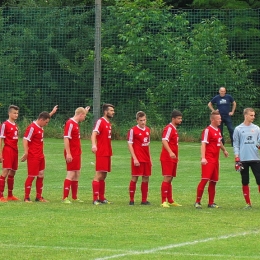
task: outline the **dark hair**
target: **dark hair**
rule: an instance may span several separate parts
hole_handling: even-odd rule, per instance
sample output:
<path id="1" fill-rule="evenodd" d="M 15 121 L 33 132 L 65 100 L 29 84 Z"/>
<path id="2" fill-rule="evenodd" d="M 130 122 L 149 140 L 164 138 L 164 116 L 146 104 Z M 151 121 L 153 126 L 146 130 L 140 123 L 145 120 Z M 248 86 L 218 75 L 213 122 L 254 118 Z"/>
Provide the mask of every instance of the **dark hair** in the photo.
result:
<path id="1" fill-rule="evenodd" d="M 142 117 L 146 116 L 145 112 L 141 111 L 138 111 L 136 114 L 136 119 L 138 119 Z"/>
<path id="2" fill-rule="evenodd" d="M 40 113 L 38 117 L 38 119 L 41 119 L 46 120 L 51 118 L 50 114 L 49 113 L 49 112 L 44 111 Z"/>
<path id="3" fill-rule="evenodd" d="M 181 112 L 177 110 L 173 110 L 171 116 L 171 118 L 182 117 L 182 113 Z"/>
<path id="4" fill-rule="evenodd" d="M 9 113 L 11 109 L 18 110 L 19 110 L 19 107 L 15 105 L 11 105 L 8 107 L 8 111 Z"/>
<path id="5" fill-rule="evenodd" d="M 114 105 L 106 103 L 107 104 L 103 104 L 102 109 L 103 113 L 108 110 L 109 106 L 110 107 L 114 108 Z"/>

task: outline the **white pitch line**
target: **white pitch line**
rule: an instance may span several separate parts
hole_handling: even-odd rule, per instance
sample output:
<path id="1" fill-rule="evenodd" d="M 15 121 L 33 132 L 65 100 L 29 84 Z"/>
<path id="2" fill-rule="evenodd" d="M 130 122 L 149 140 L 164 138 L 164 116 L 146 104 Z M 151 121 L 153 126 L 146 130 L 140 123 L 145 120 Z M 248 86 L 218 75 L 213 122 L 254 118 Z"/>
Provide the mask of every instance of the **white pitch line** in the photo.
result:
<path id="1" fill-rule="evenodd" d="M 260 233 L 260 230 L 256 231 L 253 231 L 240 233 L 227 235 L 217 237 L 213 237 L 199 240 L 197 240 L 186 242 L 159 247 L 153 249 L 147 250 L 138 251 L 130 252 L 103 257 L 99 258 L 95 258 L 94 260 L 104 260 L 113 259 L 126 256 L 135 255 L 152 254 L 157 252 L 160 251 L 176 248 L 187 246 L 194 245 L 201 243 L 206 243 L 212 241 L 219 240 L 223 240 L 236 237 Z"/>

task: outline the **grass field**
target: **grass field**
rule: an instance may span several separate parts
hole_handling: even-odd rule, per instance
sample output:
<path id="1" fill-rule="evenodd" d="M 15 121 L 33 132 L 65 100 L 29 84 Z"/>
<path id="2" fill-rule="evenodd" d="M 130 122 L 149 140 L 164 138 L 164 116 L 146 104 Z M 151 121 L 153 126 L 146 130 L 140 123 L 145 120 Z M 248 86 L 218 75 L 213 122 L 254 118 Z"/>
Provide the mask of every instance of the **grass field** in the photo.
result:
<path id="1" fill-rule="evenodd" d="M 220 205 L 221 209 L 207 209 L 207 194 L 206 189 L 202 200 L 203 210 L 196 210 L 193 206 L 197 184 L 200 179 L 200 145 L 196 143 L 180 143 L 180 159 L 177 178 L 173 180 L 174 196 L 175 200 L 183 205 L 183 207 L 165 209 L 160 207 L 160 186 L 162 181 L 159 159 L 161 147 L 161 142 L 151 142 L 151 148 L 153 163 L 153 174 L 150 180 L 149 199 L 151 206 L 143 206 L 139 205 L 140 197 L 140 181 L 138 185 L 135 206 L 128 206 L 128 186 L 130 178 L 130 159 L 126 141 L 113 141 L 113 151 L 112 172 L 107 179 L 107 198 L 113 201 L 113 205 L 92 206 L 91 184 L 94 171 L 94 157 L 91 153 L 90 141 L 82 140 L 83 152 L 82 173 L 79 185 L 79 197 L 86 202 L 81 204 L 74 203 L 69 205 L 61 203 L 63 181 L 65 177 L 65 165 L 63 155 L 63 141 L 59 139 L 45 139 L 45 150 L 46 160 L 45 183 L 43 195 L 51 203 L 37 203 L 27 204 L 23 202 L 10 202 L 0 204 L 1 221 L 0 234 L 0 259 L 87 259 L 92 260 L 119 259 L 130 260 L 178 259 L 260 259 L 259 247 L 260 235 L 260 199 L 254 179 L 251 174 L 251 197 L 253 205 L 252 210 L 244 210 L 245 203 L 242 194 L 239 174 L 234 171 L 233 152 L 231 147 L 227 147 L 231 157 L 225 158 L 221 153 L 221 177 L 217 186 L 216 203 Z M 27 175 L 25 163 L 20 163 L 16 178 L 15 189 L 15 195 L 22 198 L 24 181 Z M 35 186 L 32 187 L 31 200 L 35 195 Z M 18 155 L 22 156 L 22 148 Z"/>

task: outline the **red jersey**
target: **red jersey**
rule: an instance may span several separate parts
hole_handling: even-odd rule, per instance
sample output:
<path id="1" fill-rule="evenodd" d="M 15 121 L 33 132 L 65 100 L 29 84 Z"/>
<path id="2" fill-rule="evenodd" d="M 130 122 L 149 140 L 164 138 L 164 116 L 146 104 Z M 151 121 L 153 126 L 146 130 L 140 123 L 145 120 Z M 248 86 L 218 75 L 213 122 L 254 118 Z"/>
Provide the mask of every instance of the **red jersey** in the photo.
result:
<path id="1" fill-rule="evenodd" d="M 28 148 L 29 148 L 28 152 L 28 156 L 33 157 L 42 158 L 44 157 L 43 150 L 43 140 L 44 132 L 43 128 L 37 125 L 36 122 L 32 122 L 27 128 L 24 135 L 24 140 L 25 138 L 28 142 Z"/>
<path id="2" fill-rule="evenodd" d="M 82 151 L 81 149 L 80 134 L 80 129 L 78 123 L 71 118 L 66 123 L 64 129 L 64 138 L 68 138 L 69 140 L 70 151 L 72 156 L 76 156 L 81 155 Z"/>
<path id="3" fill-rule="evenodd" d="M 162 149 L 160 159 L 162 161 L 169 161 L 178 162 L 178 142 L 179 138 L 177 130 L 175 126 L 171 123 L 169 123 L 164 129 L 162 135 L 162 140 L 166 140 L 167 141 L 169 146 L 172 151 L 176 156 L 174 159 L 170 157 L 168 151 L 162 145 Z"/>
<path id="4" fill-rule="evenodd" d="M 96 122 L 93 132 L 97 132 L 97 149 L 96 156 L 112 156 L 111 137 L 111 125 L 109 121 L 108 121 L 103 117 Z"/>
<path id="5" fill-rule="evenodd" d="M 149 150 L 150 138 L 150 129 L 147 127 L 143 128 L 143 129 L 138 126 L 138 125 L 133 127 L 129 130 L 127 138 L 128 142 L 133 144 L 133 148 L 138 161 L 141 162 L 150 162 L 150 154 Z"/>
<path id="6" fill-rule="evenodd" d="M 221 145 L 222 135 L 221 137 L 221 132 L 219 128 L 215 128 L 211 125 L 209 126 L 203 130 L 202 135 L 202 142 L 206 142 L 206 146 L 205 157 L 208 162 L 218 162 L 219 158 L 219 154 Z"/>
<path id="7" fill-rule="evenodd" d="M 3 138 L 4 140 L 4 145 L 13 148 L 14 150 L 18 150 L 18 128 L 16 124 L 11 122 L 8 120 L 1 125 L 0 132 L 0 138 Z"/>

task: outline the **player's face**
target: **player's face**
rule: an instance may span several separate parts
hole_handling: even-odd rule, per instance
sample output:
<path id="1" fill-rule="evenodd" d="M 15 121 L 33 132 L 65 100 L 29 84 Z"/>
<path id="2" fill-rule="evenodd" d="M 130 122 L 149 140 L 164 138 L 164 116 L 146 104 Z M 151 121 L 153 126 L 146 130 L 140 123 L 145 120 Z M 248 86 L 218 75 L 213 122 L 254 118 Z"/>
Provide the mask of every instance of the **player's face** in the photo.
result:
<path id="1" fill-rule="evenodd" d="M 218 127 L 221 123 L 221 116 L 219 115 L 215 115 L 211 120 L 211 125 L 215 127 Z"/>
<path id="2" fill-rule="evenodd" d="M 247 112 L 249 113 L 245 114 L 245 121 L 249 123 L 252 123 L 254 121 L 255 117 L 255 112 Z"/>
<path id="3" fill-rule="evenodd" d="M 144 117 L 140 117 L 137 119 L 137 123 L 140 128 L 144 128 L 146 125 L 146 116 L 142 116 Z"/>
<path id="4" fill-rule="evenodd" d="M 41 119 L 39 120 L 39 124 L 42 128 L 43 127 L 47 125 L 48 125 L 48 124 L 50 120 L 51 119 Z"/>
<path id="5" fill-rule="evenodd" d="M 223 97 L 224 97 L 226 93 L 226 89 L 224 88 L 220 88 L 219 91 L 220 96 Z"/>
<path id="6" fill-rule="evenodd" d="M 86 116 L 86 114 L 84 113 L 82 113 L 79 118 L 80 123 L 81 122 L 85 120 Z"/>
<path id="7" fill-rule="evenodd" d="M 105 111 L 105 115 L 110 119 L 111 118 L 113 118 L 115 112 L 113 107 L 109 107 L 107 111 Z"/>
<path id="8" fill-rule="evenodd" d="M 172 123 L 176 126 L 180 125 L 182 122 L 182 117 L 180 116 L 177 117 L 172 119 Z"/>
<path id="9" fill-rule="evenodd" d="M 9 118 L 13 121 L 17 120 L 19 113 L 19 111 L 14 109 L 11 109 L 9 112 Z"/>

